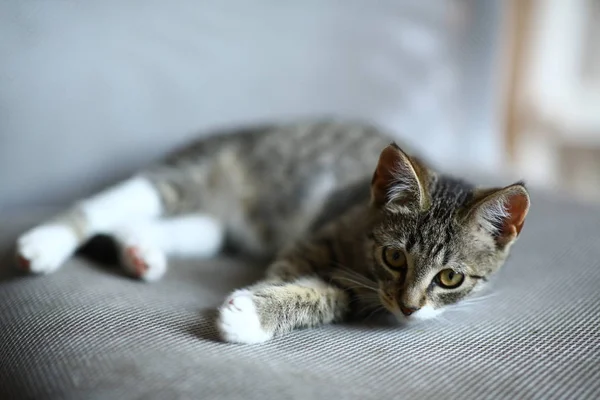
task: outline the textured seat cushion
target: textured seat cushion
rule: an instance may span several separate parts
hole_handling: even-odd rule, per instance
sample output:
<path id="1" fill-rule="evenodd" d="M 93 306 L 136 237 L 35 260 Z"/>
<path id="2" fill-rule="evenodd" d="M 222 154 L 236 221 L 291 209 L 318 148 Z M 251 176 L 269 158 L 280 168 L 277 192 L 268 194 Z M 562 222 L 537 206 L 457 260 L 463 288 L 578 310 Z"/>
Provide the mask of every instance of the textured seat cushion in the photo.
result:
<path id="1" fill-rule="evenodd" d="M 82 258 L 76 258 L 56 273 L 45 277 L 12 276 L 10 256 L 3 258 L 0 288 L 0 398 L 149 399 L 196 398 L 202 399 L 367 398 L 451 398 L 464 399 L 499 398 L 598 398 L 600 394 L 600 209 L 534 195 L 531 214 L 510 260 L 495 281 L 491 297 L 443 315 L 443 319 L 404 328 L 369 324 L 327 326 L 319 329 L 299 331 L 261 345 L 244 346 L 219 342 L 213 325 L 214 309 L 230 290 L 260 277 L 260 269 L 232 259 L 201 261 L 174 261 L 165 279 L 148 285 L 123 276 L 116 268 L 106 268 Z M 4 244 L 18 231 L 31 225 L 37 217 L 4 216 L 0 217 Z"/>

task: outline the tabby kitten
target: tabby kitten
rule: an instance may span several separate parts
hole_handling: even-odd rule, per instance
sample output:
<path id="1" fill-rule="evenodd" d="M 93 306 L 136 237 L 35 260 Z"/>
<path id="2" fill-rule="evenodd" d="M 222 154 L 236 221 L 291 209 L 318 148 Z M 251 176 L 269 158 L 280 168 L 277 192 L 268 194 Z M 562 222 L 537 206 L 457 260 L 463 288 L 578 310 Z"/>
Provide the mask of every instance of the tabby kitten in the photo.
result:
<path id="1" fill-rule="evenodd" d="M 370 125 L 332 121 L 258 127 L 212 136 L 192 145 L 118 185 L 75 204 L 71 209 L 20 236 L 17 246 L 21 265 L 34 273 L 52 273 L 86 241 L 96 234 L 112 235 L 120 247 L 122 264 L 131 275 L 151 282 L 165 274 L 168 255 L 213 256 L 222 248 L 225 236 L 240 249 L 251 254 L 273 256 L 263 281 L 233 292 L 220 307 L 217 325 L 225 341 L 254 344 L 301 327 L 311 327 L 385 309 L 402 321 L 429 319 L 481 288 L 490 275 L 501 267 L 523 226 L 531 202 L 522 182 L 501 188 L 482 189 L 432 170 L 418 159 L 404 152 L 384 133 Z"/>

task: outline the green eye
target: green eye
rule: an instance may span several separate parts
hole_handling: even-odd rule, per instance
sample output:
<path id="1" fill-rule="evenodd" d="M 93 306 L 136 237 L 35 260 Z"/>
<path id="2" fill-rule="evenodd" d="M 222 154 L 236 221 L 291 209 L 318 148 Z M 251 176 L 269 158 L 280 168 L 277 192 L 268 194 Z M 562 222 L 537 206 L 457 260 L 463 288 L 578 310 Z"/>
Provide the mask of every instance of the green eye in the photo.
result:
<path id="1" fill-rule="evenodd" d="M 382 252 L 382 258 L 385 264 L 390 268 L 396 270 L 402 269 L 402 268 L 406 267 L 407 260 L 404 251 L 397 249 L 389 248 L 385 247 Z"/>
<path id="2" fill-rule="evenodd" d="M 444 269 L 436 276 L 435 280 L 437 284 L 443 288 L 450 289 L 457 288 L 463 283 L 464 279 L 464 275 L 451 269 Z"/>

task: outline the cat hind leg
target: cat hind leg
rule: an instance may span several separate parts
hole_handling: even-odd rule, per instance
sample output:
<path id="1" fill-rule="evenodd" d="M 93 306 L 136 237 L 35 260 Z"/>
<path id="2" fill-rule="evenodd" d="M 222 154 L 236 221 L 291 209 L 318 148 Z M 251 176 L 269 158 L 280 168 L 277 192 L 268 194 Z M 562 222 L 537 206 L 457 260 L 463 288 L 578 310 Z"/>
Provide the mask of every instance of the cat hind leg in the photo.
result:
<path id="1" fill-rule="evenodd" d="M 167 268 L 167 258 L 171 256 L 176 257 L 207 258 L 214 256 L 220 251 L 223 245 L 225 234 L 223 225 L 217 220 L 209 216 L 198 214 L 190 214 L 175 217 L 135 223 L 126 224 L 116 229 L 113 235 L 119 249 L 121 262 L 127 273 L 134 277 L 147 281 L 156 281 L 163 276 Z"/>
<path id="2" fill-rule="evenodd" d="M 94 235 L 104 233 L 111 233 L 115 227 L 121 225 L 126 221 L 136 221 L 157 218 L 162 212 L 162 206 L 159 193 L 150 181 L 142 177 L 133 177 L 84 200 L 62 214 L 31 229 L 20 236 L 16 242 L 17 261 L 22 268 L 33 273 L 49 273 L 56 270 L 83 244 Z"/>

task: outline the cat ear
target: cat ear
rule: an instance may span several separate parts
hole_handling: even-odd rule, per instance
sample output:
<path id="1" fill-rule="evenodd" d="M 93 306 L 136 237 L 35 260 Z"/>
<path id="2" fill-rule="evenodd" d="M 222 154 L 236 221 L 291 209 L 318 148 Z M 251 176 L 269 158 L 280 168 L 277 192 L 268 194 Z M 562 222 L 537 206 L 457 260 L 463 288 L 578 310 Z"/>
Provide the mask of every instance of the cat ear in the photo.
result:
<path id="1" fill-rule="evenodd" d="M 426 183 L 428 178 L 427 173 L 427 169 L 415 159 L 410 157 L 405 153 L 393 142 L 382 151 L 375 171 L 371 182 L 372 203 L 379 207 L 389 205 L 399 206 L 406 210 L 413 211 L 426 210 L 429 206 L 429 197 L 427 193 Z"/>
<path id="2" fill-rule="evenodd" d="M 530 206 L 530 198 L 524 183 L 519 182 L 504 188 L 498 189 L 479 190 L 475 195 L 475 201 L 468 211 L 467 218 L 478 227 L 483 229 L 493 236 L 498 246 L 503 247 L 513 242 L 521 232 L 526 217 Z"/>

